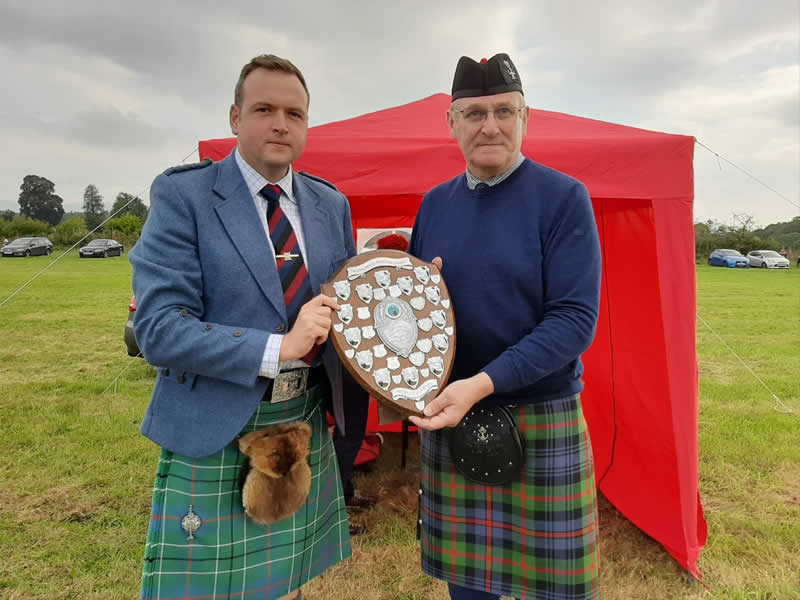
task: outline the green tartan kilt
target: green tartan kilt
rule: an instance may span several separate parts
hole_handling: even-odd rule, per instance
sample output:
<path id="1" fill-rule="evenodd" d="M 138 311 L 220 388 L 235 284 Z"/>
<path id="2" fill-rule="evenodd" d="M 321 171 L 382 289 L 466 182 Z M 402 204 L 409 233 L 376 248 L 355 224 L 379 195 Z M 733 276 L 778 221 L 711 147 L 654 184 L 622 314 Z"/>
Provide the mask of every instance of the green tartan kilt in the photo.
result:
<path id="1" fill-rule="evenodd" d="M 162 449 L 154 488 L 151 519 L 148 530 L 141 590 L 141 599 L 191 599 L 279 598 L 300 587 L 333 565 L 349 557 L 351 553 L 347 516 L 333 444 L 328 430 L 319 387 L 289 401 L 273 404 L 264 401 L 243 430 L 243 434 L 280 422 L 304 420 L 312 426 L 309 461 L 312 474 L 311 489 L 306 503 L 292 516 L 269 526 L 258 525 L 244 515 L 240 488 L 245 474 L 246 457 L 238 452 L 238 439 L 211 456 L 200 458 L 185 457 Z M 191 511 L 199 517 L 201 524 L 190 541 L 180 522 Z"/>
<path id="2" fill-rule="evenodd" d="M 510 407 L 525 441 L 526 463 L 518 479 L 502 486 L 484 486 L 465 479 L 453 466 L 449 453 L 448 440 L 449 430 L 422 432 L 421 529 L 422 569 L 430 576 L 464 587 L 516 598 L 552 600 L 589 600 L 598 598 L 597 582 L 598 568 L 596 494 L 591 446 L 578 394 L 560 399 Z"/>

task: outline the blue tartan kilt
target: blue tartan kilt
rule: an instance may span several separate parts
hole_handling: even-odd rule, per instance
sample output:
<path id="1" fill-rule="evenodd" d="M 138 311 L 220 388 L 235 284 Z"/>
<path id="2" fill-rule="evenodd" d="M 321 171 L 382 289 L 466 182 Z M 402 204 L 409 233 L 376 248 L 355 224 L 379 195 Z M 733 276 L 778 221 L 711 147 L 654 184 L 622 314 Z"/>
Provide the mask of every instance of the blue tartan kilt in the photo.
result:
<path id="1" fill-rule="evenodd" d="M 312 427 L 309 460 L 312 476 L 311 490 L 305 504 L 292 516 L 268 526 L 256 524 L 243 513 L 241 487 L 246 466 L 246 457 L 239 452 L 237 439 L 216 454 L 202 458 L 192 458 L 162 450 L 155 482 L 151 517 L 147 537 L 141 592 L 141 599 L 168 599 L 197 600 L 254 598 L 271 599 L 281 598 L 351 555 L 347 516 L 333 444 L 328 430 L 320 391 L 318 387 L 290 401 L 273 404 L 264 401 L 243 430 L 243 434 L 277 423 L 304 420 Z M 199 517 L 200 525 L 191 539 L 180 523 L 190 511 Z"/>
<path id="2" fill-rule="evenodd" d="M 502 596 L 542 600 L 593 600 L 598 598 L 597 580 L 598 568 L 596 494 L 591 446 L 578 394 L 545 402 L 510 407 L 525 441 L 526 465 L 516 480 L 501 486 L 484 486 L 466 479 L 454 468 L 449 452 L 448 440 L 449 430 L 422 432 L 422 465 L 420 501 L 422 568 L 429 575 L 456 585 Z"/>

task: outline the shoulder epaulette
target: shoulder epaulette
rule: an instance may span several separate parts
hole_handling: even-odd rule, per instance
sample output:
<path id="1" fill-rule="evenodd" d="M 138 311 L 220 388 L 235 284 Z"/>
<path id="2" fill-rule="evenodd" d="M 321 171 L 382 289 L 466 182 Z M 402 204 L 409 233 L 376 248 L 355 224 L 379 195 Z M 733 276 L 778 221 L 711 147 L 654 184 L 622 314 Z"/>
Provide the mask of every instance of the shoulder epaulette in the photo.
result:
<path id="1" fill-rule="evenodd" d="M 200 162 L 185 164 L 177 165 L 169 168 L 164 171 L 164 175 L 169 175 L 185 171 L 204 168 L 212 164 L 213 161 L 209 158 L 207 158 Z"/>
<path id="2" fill-rule="evenodd" d="M 338 191 L 335 185 L 328 181 L 313 175 L 311 175 L 303 171 L 299 171 L 299 175 L 303 175 L 303 176 L 321 183 L 337 191 Z"/>

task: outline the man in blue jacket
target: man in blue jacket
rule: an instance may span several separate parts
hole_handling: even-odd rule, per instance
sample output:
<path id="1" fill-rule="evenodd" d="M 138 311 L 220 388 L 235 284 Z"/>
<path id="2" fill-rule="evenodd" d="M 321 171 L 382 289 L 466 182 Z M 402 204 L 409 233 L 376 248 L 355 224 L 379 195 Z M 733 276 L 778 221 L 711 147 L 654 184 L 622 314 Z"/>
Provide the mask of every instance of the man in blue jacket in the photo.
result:
<path id="1" fill-rule="evenodd" d="M 593 340 L 598 312 L 600 281 L 600 247 L 590 198 L 582 183 L 523 157 L 520 149 L 529 121 L 520 75 L 508 54 L 498 54 L 480 63 L 463 56 L 456 67 L 448 125 L 465 158 L 466 172 L 426 193 L 414 227 L 409 252 L 425 261 L 441 260 L 457 324 L 458 345 L 448 386 L 424 409 L 425 417 L 409 419 L 424 430 L 422 440 L 421 538 L 423 571 L 448 582 L 452 598 L 460 600 L 495 600 L 502 596 L 559 600 L 587 600 L 597 598 L 597 550 L 596 501 L 591 448 L 580 404 L 582 366 L 580 356 Z"/>
<path id="2" fill-rule="evenodd" d="M 151 188 L 151 211 L 140 240 L 129 255 L 134 269 L 133 284 L 138 306 L 134 330 L 144 358 L 160 370 L 141 431 L 162 448 L 156 480 L 144 565 L 141 598 L 297 598 L 301 585 L 351 554 L 348 527 L 337 463 L 324 415 L 329 394 L 338 427 L 347 428 L 342 389 L 342 368 L 331 344 L 325 345 L 336 301 L 319 293 L 320 287 L 355 251 L 348 200 L 329 183 L 291 169 L 305 147 L 308 125 L 309 92 L 302 74 L 290 61 L 269 54 L 253 58 L 241 71 L 229 120 L 239 145 L 226 160 L 174 167 L 156 178 Z M 267 525 L 257 524 L 243 513 L 241 487 L 247 464 L 237 445 L 237 437 L 275 423 L 306 421 L 312 429 L 308 460 L 312 471 L 311 490 L 304 506 L 289 518 Z"/>

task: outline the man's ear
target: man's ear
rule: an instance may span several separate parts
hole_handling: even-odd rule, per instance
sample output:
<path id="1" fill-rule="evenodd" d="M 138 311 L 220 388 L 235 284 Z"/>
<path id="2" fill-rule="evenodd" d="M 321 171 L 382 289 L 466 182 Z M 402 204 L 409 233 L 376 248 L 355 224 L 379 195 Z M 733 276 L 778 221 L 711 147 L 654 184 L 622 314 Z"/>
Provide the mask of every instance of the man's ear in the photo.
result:
<path id="1" fill-rule="evenodd" d="M 232 104 L 230 108 L 229 115 L 229 119 L 231 130 L 234 135 L 238 135 L 240 112 L 239 108 L 236 104 Z"/>
<path id="2" fill-rule="evenodd" d="M 451 139 L 457 139 L 454 130 L 455 121 L 453 115 L 452 111 L 447 111 L 446 116 L 447 123 L 449 130 Z"/>

